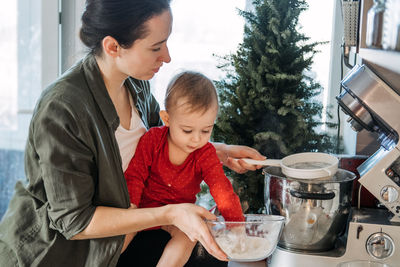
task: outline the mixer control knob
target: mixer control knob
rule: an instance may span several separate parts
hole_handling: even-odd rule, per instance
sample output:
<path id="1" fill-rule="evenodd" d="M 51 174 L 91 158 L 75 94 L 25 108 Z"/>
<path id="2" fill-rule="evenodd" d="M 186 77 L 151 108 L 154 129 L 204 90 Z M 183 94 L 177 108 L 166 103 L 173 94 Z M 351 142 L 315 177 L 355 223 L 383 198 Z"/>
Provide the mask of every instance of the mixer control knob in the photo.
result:
<path id="1" fill-rule="evenodd" d="M 387 259 L 388 258 L 393 255 L 395 247 L 394 248 L 394 243 L 391 237 L 385 233 L 379 232 L 371 235 L 368 239 L 366 244 L 366 248 L 369 255 L 376 259 L 381 260 Z"/>
<path id="2" fill-rule="evenodd" d="M 380 195 L 383 201 L 387 203 L 391 203 L 395 202 L 398 198 L 399 197 L 399 193 L 395 187 L 388 185 L 386 186 L 384 186 L 381 190 Z"/>

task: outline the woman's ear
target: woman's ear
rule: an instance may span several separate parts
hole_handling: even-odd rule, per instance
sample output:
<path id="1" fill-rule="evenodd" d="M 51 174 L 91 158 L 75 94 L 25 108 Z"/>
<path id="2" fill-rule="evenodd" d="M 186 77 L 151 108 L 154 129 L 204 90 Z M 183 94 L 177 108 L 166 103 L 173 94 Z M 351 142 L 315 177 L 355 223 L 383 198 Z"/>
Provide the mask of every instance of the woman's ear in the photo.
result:
<path id="1" fill-rule="evenodd" d="M 169 127 L 169 115 L 167 111 L 165 110 L 161 110 L 159 113 L 161 118 L 164 123 L 165 126 Z"/>
<path id="2" fill-rule="evenodd" d="M 102 44 L 104 53 L 111 56 L 112 57 L 117 57 L 119 54 L 120 50 L 120 46 L 116 40 L 116 39 L 110 36 L 107 36 L 103 38 Z"/>

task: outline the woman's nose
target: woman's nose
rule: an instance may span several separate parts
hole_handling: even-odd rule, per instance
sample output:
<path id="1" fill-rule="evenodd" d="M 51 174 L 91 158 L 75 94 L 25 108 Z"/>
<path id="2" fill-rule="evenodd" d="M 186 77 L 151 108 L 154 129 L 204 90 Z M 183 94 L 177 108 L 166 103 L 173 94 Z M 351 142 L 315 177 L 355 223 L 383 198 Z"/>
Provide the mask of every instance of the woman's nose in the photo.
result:
<path id="1" fill-rule="evenodd" d="M 170 53 L 169 55 L 169 50 L 167 46 L 165 46 L 164 53 L 162 55 L 162 61 L 166 63 L 169 63 L 171 60 Z"/>

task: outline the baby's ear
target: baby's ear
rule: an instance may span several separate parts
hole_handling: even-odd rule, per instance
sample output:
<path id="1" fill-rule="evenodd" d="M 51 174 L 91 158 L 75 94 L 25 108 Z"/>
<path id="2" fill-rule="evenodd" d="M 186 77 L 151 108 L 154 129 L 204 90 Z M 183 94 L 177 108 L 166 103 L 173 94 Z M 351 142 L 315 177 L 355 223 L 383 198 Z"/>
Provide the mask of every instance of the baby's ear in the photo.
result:
<path id="1" fill-rule="evenodd" d="M 161 110 L 159 113 L 161 118 L 164 123 L 165 126 L 169 127 L 169 115 L 167 111 L 165 110 Z"/>

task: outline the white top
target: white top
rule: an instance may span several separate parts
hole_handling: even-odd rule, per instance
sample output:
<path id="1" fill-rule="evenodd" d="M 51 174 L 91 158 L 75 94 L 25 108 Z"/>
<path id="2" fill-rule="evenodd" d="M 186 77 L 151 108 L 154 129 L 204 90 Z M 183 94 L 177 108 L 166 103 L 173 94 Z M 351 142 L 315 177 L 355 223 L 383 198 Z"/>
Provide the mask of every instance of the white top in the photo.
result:
<path id="1" fill-rule="evenodd" d="M 120 125 L 118 127 L 115 133 L 115 135 L 119 148 L 122 161 L 122 166 L 124 173 L 127 168 L 131 159 L 134 156 L 136 148 L 140 138 L 147 131 L 136 109 L 132 103 L 131 98 L 131 105 L 132 109 L 131 114 L 132 114 L 129 129 L 126 129 Z"/>

